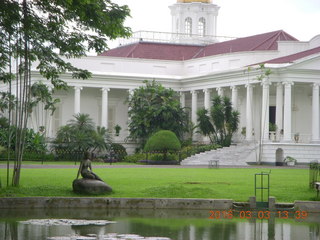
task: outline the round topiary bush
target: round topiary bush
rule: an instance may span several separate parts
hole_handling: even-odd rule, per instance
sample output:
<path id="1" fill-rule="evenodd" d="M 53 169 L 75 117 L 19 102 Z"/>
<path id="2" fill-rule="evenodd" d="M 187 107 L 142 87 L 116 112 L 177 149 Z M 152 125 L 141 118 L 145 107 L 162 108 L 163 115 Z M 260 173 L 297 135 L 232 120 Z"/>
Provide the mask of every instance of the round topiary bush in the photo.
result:
<path id="1" fill-rule="evenodd" d="M 160 130 L 150 137 L 145 145 L 144 150 L 147 152 L 160 152 L 164 154 L 164 160 L 166 160 L 167 154 L 168 152 L 173 151 L 178 151 L 181 149 L 181 145 L 179 140 L 175 134 L 174 132 L 167 130 Z"/>

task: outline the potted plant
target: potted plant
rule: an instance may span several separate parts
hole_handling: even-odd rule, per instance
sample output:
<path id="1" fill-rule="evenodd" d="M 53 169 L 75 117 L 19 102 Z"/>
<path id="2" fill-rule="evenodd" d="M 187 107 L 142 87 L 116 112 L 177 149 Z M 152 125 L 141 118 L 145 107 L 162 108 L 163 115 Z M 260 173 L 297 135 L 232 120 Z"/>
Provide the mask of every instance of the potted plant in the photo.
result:
<path id="1" fill-rule="evenodd" d="M 284 160 L 288 166 L 294 166 L 296 164 L 297 160 L 294 158 L 290 156 L 286 156 L 286 158 Z"/>
<path id="2" fill-rule="evenodd" d="M 277 128 L 276 124 L 269 122 L 269 132 L 270 140 L 275 141 L 276 139 L 276 132 Z"/>
<path id="3" fill-rule="evenodd" d="M 245 138 L 246 134 L 246 127 L 242 127 L 241 133 Z"/>
<path id="4" fill-rule="evenodd" d="M 121 126 L 117 124 L 117 126 L 116 124 L 114 128 L 115 130 L 115 135 L 118 136 L 119 136 L 120 130 L 121 130 Z"/>

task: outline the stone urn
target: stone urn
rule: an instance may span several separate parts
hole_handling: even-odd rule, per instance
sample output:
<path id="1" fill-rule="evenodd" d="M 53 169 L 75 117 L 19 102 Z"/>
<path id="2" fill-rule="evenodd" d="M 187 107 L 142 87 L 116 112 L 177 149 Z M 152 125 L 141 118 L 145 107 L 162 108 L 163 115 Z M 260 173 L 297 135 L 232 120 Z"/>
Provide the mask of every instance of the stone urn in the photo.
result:
<path id="1" fill-rule="evenodd" d="M 75 193 L 86 194 L 98 195 L 107 193 L 112 192 L 112 188 L 104 182 L 99 180 L 83 178 L 81 179 L 75 179 L 73 182 L 73 190 Z"/>

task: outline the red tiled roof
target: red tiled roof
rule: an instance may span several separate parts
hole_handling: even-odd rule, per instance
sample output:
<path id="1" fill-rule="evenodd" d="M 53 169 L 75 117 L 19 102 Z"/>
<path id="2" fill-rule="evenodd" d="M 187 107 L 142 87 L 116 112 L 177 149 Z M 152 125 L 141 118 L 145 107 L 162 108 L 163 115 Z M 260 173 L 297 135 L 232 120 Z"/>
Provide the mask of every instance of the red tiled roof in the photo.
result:
<path id="1" fill-rule="evenodd" d="M 295 54 L 290 55 L 278 58 L 269 60 L 264 63 L 272 63 L 276 64 L 287 63 L 295 62 L 294 61 L 311 55 L 320 53 L 320 47 L 317 47 L 312 49 L 300 52 L 299 52 Z"/>
<path id="2" fill-rule="evenodd" d="M 169 60 L 186 60 L 190 59 L 229 53 L 234 52 L 268 50 L 277 50 L 277 41 L 298 41 L 298 40 L 285 32 L 281 30 L 273 32 L 256 35 L 218 43 L 211 44 L 206 46 L 198 46 L 178 44 L 155 43 L 147 42 L 139 42 L 134 44 L 123 46 L 103 52 L 100 56 L 109 56 L 116 57 L 135 58 Z"/>
<path id="3" fill-rule="evenodd" d="M 277 50 L 278 45 L 276 41 L 298 41 L 298 40 L 285 32 L 280 30 L 280 31 L 271 32 L 248 37 L 240 38 L 234 40 L 213 44 L 206 46 L 202 52 L 197 57 L 211 56 L 213 55 L 229 53 L 233 52 L 252 51 Z"/>
<path id="4" fill-rule="evenodd" d="M 163 60 L 182 60 L 191 59 L 203 47 L 199 46 L 186 45 L 170 44 L 160 43 L 144 42 L 142 41 L 137 43 L 120 47 L 106 51 L 99 56 L 108 56 L 130 58 L 156 59 Z"/>

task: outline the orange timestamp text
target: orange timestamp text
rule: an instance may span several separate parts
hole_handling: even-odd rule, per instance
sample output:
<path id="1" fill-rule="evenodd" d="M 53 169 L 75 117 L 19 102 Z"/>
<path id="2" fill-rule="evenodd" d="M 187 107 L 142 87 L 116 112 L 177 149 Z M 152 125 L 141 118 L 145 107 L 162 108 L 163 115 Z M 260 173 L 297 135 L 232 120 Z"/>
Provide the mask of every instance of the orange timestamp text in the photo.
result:
<path id="1" fill-rule="evenodd" d="M 247 219 L 269 219 L 272 217 L 276 217 L 282 219 L 287 219 L 291 218 L 296 219 L 305 219 L 309 216 L 307 211 L 277 211 L 273 212 L 269 211 L 262 211 L 264 210 L 259 211 L 243 210 L 244 211 L 226 210 L 221 210 L 223 211 L 218 210 L 214 211 L 213 210 L 209 211 L 209 219 L 230 219 L 234 218 Z"/>

